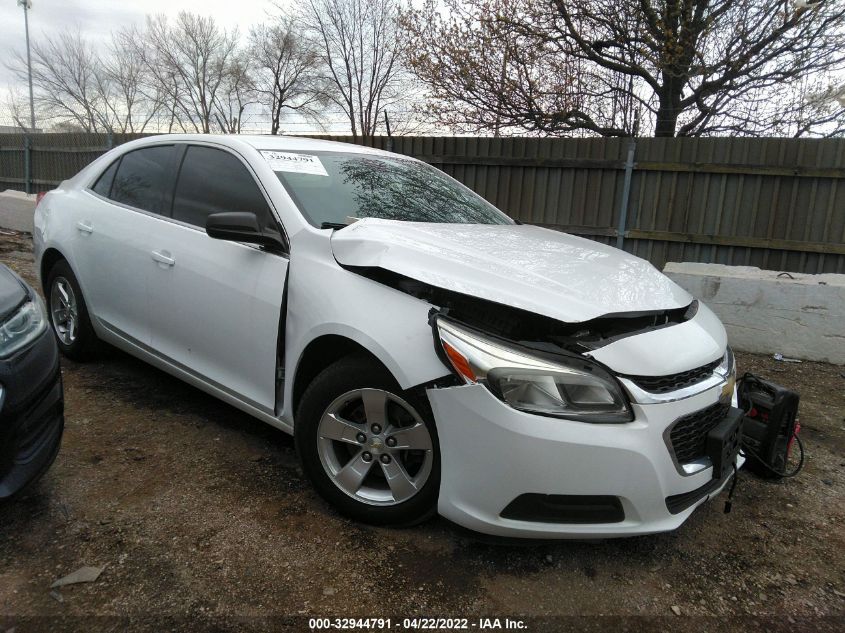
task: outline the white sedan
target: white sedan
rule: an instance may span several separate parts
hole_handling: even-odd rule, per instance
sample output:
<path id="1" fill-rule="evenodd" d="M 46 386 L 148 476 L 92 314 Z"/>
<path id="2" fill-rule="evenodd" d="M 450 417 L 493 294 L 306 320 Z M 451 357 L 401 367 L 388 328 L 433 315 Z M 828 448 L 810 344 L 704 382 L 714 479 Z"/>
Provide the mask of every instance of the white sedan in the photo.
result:
<path id="1" fill-rule="evenodd" d="M 519 224 L 440 171 L 411 158 L 357 146 L 296 138 L 234 136 L 162 135 L 128 143 L 110 151 L 44 197 L 36 209 L 34 243 L 51 323 L 62 352 L 73 359 L 89 358 L 99 341 L 106 341 L 293 435 L 305 470 L 317 490 L 340 511 L 359 520 L 386 525 L 408 525 L 437 513 L 465 527 L 496 535 L 543 538 L 634 535 L 674 529 L 729 481 L 741 459 L 736 448 L 738 412 L 732 405 L 735 369 L 724 328 L 713 313 L 649 264 L 616 249 L 556 231 Z"/>

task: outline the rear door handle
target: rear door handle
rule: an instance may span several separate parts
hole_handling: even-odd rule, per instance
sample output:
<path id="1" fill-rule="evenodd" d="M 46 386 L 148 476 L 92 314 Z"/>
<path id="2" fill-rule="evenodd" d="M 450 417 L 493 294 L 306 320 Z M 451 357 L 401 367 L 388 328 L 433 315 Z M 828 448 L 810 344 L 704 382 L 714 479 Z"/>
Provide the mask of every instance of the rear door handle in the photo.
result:
<path id="1" fill-rule="evenodd" d="M 152 251 L 151 254 L 152 259 L 158 263 L 171 267 L 175 265 L 175 259 L 164 253 L 155 251 Z"/>
<path id="2" fill-rule="evenodd" d="M 83 233 L 89 234 L 93 233 L 94 229 L 91 225 L 81 221 L 76 223 L 76 226 L 79 231 Z"/>

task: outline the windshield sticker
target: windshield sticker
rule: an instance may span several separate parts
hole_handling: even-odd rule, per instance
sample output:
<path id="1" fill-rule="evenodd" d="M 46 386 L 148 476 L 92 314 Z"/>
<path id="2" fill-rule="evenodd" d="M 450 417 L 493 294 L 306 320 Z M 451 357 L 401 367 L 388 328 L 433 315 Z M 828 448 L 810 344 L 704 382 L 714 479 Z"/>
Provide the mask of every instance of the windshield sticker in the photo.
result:
<path id="1" fill-rule="evenodd" d="M 303 154 L 275 151 L 262 150 L 261 153 L 270 166 L 273 171 L 289 172 L 325 176 L 329 176 L 318 156 Z"/>

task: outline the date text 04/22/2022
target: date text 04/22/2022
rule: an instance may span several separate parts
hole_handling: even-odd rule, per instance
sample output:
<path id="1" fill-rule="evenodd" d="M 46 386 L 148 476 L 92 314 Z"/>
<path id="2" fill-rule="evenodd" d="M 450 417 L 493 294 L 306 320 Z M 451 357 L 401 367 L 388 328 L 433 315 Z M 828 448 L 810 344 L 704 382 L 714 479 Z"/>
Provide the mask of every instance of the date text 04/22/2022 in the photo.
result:
<path id="1" fill-rule="evenodd" d="M 392 619 L 388 618 L 311 618 L 308 623 L 310 631 L 327 630 L 474 630 L 526 630 L 527 626 L 523 620 L 507 618 L 451 618 L 419 617 L 415 618 Z"/>

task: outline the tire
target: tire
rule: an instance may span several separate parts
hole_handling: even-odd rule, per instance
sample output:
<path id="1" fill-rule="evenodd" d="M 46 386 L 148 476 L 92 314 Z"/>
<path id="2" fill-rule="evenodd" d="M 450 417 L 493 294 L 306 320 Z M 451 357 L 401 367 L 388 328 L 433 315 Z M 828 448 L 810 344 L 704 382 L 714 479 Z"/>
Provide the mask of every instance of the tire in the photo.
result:
<path id="1" fill-rule="evenodd" d="M 83 361 L 92 357 L 97 350 L 98 340 L 91 323 L 86 303 L 76 278 L 66 260 L 60 260 L 53 265 L 48 274 L 45 292 L 46 296 L 48 317 L 60 350 L 67 357 L 76 361 Z M 73 323 L 67 320 L 61 320 L 62 315 L 73 317 Z M 72 310 L 67 309 L 72 305 Z"/>
<path id="2" fill-rule="evenodd" d="M 355 520 L 376 525 L 407 526 L 422 522 L 435 514 L 440 482 L 440 460 L 438 439 L 430 408 L 424 396 L 402 391 L 387 369 L 365 355 L 352 355 L 339 360 L 320 373 L 305 390 L 296 412 L 295 443 L 304 471 L 320 495 L 341 513 Z"/>

